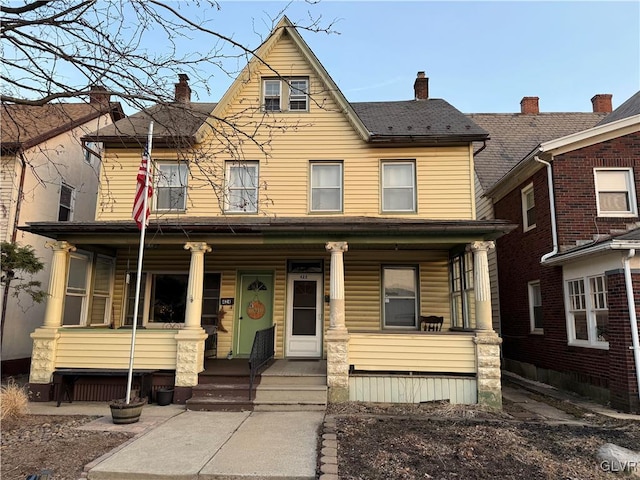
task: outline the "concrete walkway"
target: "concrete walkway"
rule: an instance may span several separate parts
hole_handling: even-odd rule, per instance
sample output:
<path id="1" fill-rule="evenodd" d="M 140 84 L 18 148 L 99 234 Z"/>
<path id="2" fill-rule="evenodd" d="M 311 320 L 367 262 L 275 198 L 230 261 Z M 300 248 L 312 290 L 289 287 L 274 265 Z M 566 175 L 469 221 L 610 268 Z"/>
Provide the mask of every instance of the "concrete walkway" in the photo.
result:
<path id="1" fill-rule="evenodd" d="M 216 479 L 316 479 L 318 434 L 325 412 L 196 412 L 186 411 L 174 416 L 136 438 L 121 449 L 111 453 L 91 467 L 87 475 L 90 480 L 195 479 L 201 480 Z"/>

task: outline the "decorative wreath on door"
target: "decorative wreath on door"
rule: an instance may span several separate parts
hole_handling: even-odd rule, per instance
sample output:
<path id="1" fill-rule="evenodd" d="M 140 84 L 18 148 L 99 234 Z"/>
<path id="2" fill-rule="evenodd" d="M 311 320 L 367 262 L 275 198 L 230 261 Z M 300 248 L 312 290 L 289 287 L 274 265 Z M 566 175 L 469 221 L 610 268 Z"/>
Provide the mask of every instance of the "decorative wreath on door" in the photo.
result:
<path id="1" fill-rule="evenodd" d="M 255 299 L 248 303 L 247 311 L 247 315 L 252 319 L 257 320 L 263 317 L 266 309 L 265 305 L 257 299 Z"/>
<path id="2" fill-rule="evenodd" d="M 266 285 L 262 282 L 257 279 L 249 285 L 247 289 L 254 292 L 254 296 L 253 300 L 249 302 L 248 306 L 246 311 L 248 316 L 252 319 L 257 320 L 263 317 L 265 313 L 266 309 L 265 305 L 259 300 L 259 291 L 267 291 Z"/>

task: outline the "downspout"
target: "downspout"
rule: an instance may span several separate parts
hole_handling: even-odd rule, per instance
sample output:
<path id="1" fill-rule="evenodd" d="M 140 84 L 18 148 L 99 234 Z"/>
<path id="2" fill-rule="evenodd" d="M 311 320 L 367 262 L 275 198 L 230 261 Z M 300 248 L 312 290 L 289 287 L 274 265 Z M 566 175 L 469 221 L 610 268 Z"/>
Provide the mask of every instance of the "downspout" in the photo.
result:
<path id="1" fill-rule="evenodd" d="M 555 202 L 552 167 L 550 163 L 541 159 L 537 155 L 534 156 L 534 160 L 546 166 L 547 170 L 547 175 L 549 195 L 549 201 L 551 220 L 552 235 L 553 247 L 552 251 L 547 253 L 542 256 L 540 262 L 543 263 L 549 258 L 557 254 L 559 250 L 556 223 L 556 217 Z"/>
<path id="2" fill-rule="evenodd" d="M 638 389 L 638 396 L 640 401 L 640 342 L 638 332 L 638 325 L 636 313 L 634 294 L 630 266 L 630 259 L 636 255 L 636 249 L 630 249 L 626 257 L 623 258 L 623 263 L 627 295 L 632 341 L 632 346 L 628 348 L 633 350 L 634 356 L 636 374 L 636 378 Z"/>

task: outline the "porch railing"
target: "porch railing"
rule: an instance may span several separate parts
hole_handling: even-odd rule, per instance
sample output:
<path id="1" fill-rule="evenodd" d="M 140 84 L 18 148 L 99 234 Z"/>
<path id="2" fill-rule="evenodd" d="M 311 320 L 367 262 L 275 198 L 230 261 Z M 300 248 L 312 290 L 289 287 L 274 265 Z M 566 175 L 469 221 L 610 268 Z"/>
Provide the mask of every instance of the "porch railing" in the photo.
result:
<path id="1" fill-rule="evenodd" d="M 255 335 L 249 359 L 250 379 L 249 400 L 252 400 L 253 392 L 253 385 L 255 377 L 260 369 L 270 361 L 275 355 L 274 347 L 275 331 L 275 325 L 271 326 L 271 327 L 257 331 Z"/>

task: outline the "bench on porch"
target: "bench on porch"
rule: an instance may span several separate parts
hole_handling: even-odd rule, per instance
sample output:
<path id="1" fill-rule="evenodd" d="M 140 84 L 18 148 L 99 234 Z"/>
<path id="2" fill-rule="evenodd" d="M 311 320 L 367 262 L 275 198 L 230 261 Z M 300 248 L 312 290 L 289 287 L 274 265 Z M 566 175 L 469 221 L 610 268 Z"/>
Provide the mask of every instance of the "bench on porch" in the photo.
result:
<path id="1" fill-rule="evenodd" d="M 113 369 L 91 368 L 59 368 L 54 371 L 54 384 L 59 383 L 59 387 L 57 393 L 57 406 L 59 407 L 66 396 L 70 404 L 73 401 L 75 384 L 77 380 L 83 377 L 108 376 L 122 376 L 126 377 L 128 374 L 128 369 Z M 152 378 L 154 373 L 159 371 L 155 369 L 134 369 L 131 376 L 140 378 L 140 398 L 150 398 L 152 387 Z"/>

